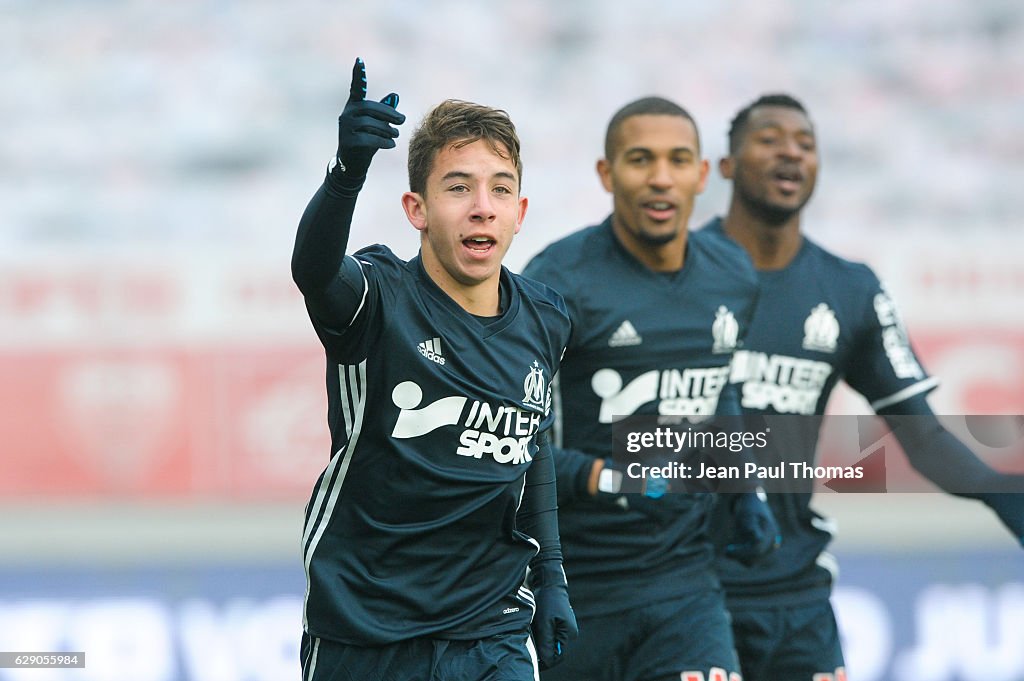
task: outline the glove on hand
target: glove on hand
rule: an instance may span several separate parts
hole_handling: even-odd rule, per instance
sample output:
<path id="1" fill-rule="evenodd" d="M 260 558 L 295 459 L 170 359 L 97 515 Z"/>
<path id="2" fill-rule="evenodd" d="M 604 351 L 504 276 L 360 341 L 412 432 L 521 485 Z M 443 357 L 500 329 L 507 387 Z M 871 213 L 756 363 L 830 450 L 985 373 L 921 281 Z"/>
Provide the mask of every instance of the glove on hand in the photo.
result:
<path id="1" fill-rule="evenodd" d="M 529 583 L 535 597 L 535 611 L 531 628 L 541 670 L 549 669 L 560 662 L 564 645 L 578 636 L 578 626 L 569 600 L 565 576 L 560 563 L 551 561 L 544 564 L 536 570 L 531 569 Z"/>
<path id="2" fill-rule="evenodd" d="M 356 178 L 364 177 L 377 150 L 394 148 L 396 144 L 394 140 L 400 133 L 394 126 L 405 122 L 405 116 L 396 110 L 399 99 L 397 93 L 390 93 L 379 102 L 366 99 L 366 80 L 365 65 L 361 58 L 357 58 L 353 69 L 349 98 L 339 118 L 339 138 L 337 159 L 347 177 Z"/>
<path id="3" fill-rule="evenodd" d="M 731 510 L 735 528 L 730 542 L 725 549 L 725 555 L 750 566 L 779 547 L 782 540 L 779 528 L 767 500 L 767 496 L 761 488 L 754 492 L 738 493 L 731 501 Z"/>

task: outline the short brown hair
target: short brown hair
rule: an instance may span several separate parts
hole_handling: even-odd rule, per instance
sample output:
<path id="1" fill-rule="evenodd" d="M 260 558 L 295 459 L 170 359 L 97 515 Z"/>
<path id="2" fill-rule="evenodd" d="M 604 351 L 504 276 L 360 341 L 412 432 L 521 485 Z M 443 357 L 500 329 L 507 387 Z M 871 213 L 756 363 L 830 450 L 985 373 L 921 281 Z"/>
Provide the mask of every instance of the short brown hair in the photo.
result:
<path id="1" fill-rule="evenodd" d="M 411 137 L 408 155 L 408 170 L 410 191 L 421 194 L 425 192 L 428 177 L 438 152 L 449 146 L 459 148 L 482 139 L 486 141 L 495 153 L 512 161 L 516 168 L 518 179 L 521 185 L 523 171 L 520 153 L 520 142 L 513 124 L 505 111 L 464 101 L 448 99 L 438 105 L 427 114 Z"/>

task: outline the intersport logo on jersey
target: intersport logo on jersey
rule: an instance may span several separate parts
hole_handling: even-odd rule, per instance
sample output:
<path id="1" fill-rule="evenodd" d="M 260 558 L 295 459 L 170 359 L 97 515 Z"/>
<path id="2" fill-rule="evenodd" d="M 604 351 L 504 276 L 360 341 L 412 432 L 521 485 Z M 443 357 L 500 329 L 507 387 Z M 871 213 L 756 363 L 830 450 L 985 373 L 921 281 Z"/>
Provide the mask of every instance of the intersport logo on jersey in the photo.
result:
<path id="1" fill-rule="evenodd" d="M 479 400 L 471 400 L 465 396 L 447 396 L 421 407 L 423 397 L 422 388 L 412 380 L 397 384 L 392 393 L 392 401 L 400 411 L 391 436 L 397 439 L 410 439 L 425 435 L 443 427 L 462 426 L 455 454 L 480 459 L 487 455 L 498 463 L 513 465 L 531 462 L 530 444 L 541 426 L 542 414 L 513 405 L 495 404 Z M 534 372 L 534 383 L 538 380 Z"/>
<path id="2" fill-rule="evenodd" d="M 608 368 L 597 370 L 591 380 L 591 387 L 601 400 L 598 419 L 602 423 L 613 423 L 614 417 L 631 415 L 644 404 L 657 401 L 657 414 L 676 416 L 711 416 L 715 414 L 719 396 L 729 377 L 729 365 L 719 367 L 653 370 L 642 373 L 625 385 L 619 371 Z"/>
<path id="3" fill-rule="evenodd" d="M 742 407 L 761 410 L 771 408 L 781 414 L 794 414 L 811 415 L 816 413 L 818 400 L 833 370 L 829 362 L 742 350 L 735 353 L 731 378 L 733 383 L 742 383 Z"/>

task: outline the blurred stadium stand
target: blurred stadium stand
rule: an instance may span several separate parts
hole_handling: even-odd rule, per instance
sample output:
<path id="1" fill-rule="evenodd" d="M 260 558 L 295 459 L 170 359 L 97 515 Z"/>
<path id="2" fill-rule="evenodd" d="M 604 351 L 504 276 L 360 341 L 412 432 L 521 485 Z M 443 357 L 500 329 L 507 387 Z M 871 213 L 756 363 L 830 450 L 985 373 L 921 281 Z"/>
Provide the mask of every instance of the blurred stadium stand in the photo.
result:
<path id="1" fill-rule="evenodd" d="M 485 4 L 439 0 L 362 3 L 97 0 L 91 2 L 7 0 L 0 23 L 0 321 L 0 650 L 85 649 L 87 670 L 33 672 L 0 669 L 0 680 L 225 681 L 295 678 L 303 578 L 298 548 L 305 497 L 328 455 L 322 355 L 287 269 L 295 226 L 331 155 L 354 56 L 366 58 L 370 96 L 399 91 L 407 122 L 396 152 L 379 154 L 359 205 L 352 244 L 388 242 L 404 257 L 417 249 L 397 199 L 405 184 L 405 143 L 416 121 L 439 100 L 456 96 L 508 109 L 523 137 L 529 216 L 507 262 L 516 270 L 545 243 L 605 216 L 611 206 L 593 171 L 610 114 L 631 98 L 654 93 L 675 98 L 696 116 L 712 164 L 724 151 L 729 118 L 764 91 L 788 91 L 805 101 L 819 130 L 823 169 L 805 223 L 808 233 L 841 254 L 867 261 L 891 284 L 929 370 L 944 380 L 932 403 L 945 414 L 1024 413 L 1024 191 L 1024 5 L 1014 0 L 950 0 L 842 3 L 779 0 L 718 3 L 590 0 Z M 845 568 L 837 596 L 848 641 L 850 679 L 1024 680 L 1024 559 L 992 514 L 973 503 L 934 495 L 832 495 L 819 500 L 842 526 L 835 548 Z M 730 188 L 714 171 L 691 226 L 723 210 Z M 833 411 L 862 414 L 865 405 L 844 392 Z"/>

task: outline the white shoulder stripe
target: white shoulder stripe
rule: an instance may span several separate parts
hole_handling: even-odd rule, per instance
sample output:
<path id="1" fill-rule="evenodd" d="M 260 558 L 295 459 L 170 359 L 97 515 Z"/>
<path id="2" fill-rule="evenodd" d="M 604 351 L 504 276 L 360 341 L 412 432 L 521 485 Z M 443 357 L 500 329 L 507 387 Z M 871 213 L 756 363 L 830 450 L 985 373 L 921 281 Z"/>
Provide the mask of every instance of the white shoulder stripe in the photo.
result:
<path id="1" fill-rule="evenodd" d="M 937 377 L 929 377 L 897 392 L 887 397 L 875 401 L 870 404 L 871 408 L 876 411 L 900 402 L 914 396 L 932 389 L 939 385 L 939 381 Z"/>
<path id="2" fill-rule="evenodd" d="M 368 291 L 368 284 L 363 267 L 363 262 L 351 255 L 347 255 L 346 257 L 352 258 L 359 268 L 363 281 L 364 287 L 361 300 L 347 326 L 351 326 L 351 325 L 359 315 L 365 304 Z"/>

